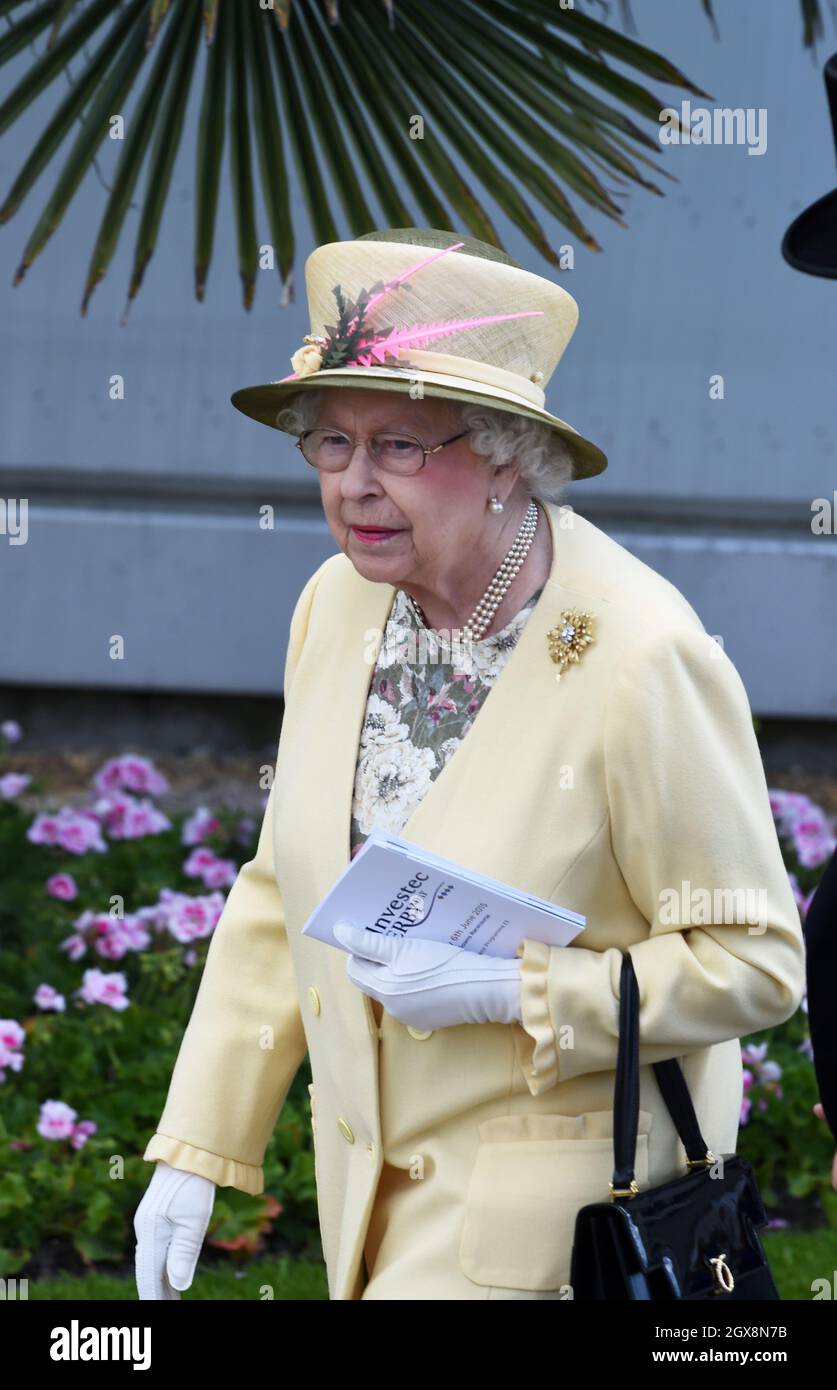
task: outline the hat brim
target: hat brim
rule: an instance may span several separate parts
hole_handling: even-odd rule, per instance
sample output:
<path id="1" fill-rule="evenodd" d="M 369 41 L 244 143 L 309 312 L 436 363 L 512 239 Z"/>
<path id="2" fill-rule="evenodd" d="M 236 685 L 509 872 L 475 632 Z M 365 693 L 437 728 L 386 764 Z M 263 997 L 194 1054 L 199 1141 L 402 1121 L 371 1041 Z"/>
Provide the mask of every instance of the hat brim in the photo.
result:
<path id="1" fill-rule="evenodd" d="M 477 381 L 445 377 L 437 373 L 414 371 L 408 374 L 391 369 L 370 366 L 321 370 L 293 380 L 272 382 L 238 389 L 230 397 L 232 404 L 245 415 L 274 428 L 282 428 L 276 424 L 276 413 L 301 390 L 343 386 L 408 394 L 420 383 L 423 395 L 504 409 L 547 425 L 562 437 L 572 457 L 575 479 L 594 476 L 604 471 L 608 461 L 603 451 L 559 417 L 497 387 L 481 387 Z"/>

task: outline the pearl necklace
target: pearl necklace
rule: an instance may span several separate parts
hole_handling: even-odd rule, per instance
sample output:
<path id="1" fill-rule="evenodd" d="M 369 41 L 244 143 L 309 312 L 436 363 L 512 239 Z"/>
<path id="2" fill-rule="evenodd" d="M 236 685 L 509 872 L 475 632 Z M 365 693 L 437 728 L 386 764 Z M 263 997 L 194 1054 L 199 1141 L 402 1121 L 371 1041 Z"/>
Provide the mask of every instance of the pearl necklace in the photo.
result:
<path id="1" fill-rule="evenodd" d="M 462 631 L 463 641 L 479 641 L 490 624 L 512 582 L 524 563 L 533 542 L 539 518 L 539 510 L 535 500 L 531 498 L 525 515 L 514 542 L 482 597 L 473 610 Z M 408 594 L 409 600 L 419 622 L 425 629 L 430 629 L 425 614 L 418 603 Z"/>

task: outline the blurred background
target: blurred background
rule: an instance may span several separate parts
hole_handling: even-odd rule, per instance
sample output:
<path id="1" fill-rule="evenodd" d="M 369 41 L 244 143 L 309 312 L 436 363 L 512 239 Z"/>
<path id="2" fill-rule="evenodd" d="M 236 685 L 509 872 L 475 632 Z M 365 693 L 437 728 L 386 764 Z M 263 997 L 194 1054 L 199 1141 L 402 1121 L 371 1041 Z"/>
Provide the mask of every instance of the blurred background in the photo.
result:
<path id="1" fill-rule="evenodd" d="M 678 585 L 721 642 L 747 685 L 778 822 L 803 911 L 833 840 L 837 812 L 837 360 L 834 272 L 811 274 L 791 265 L 780 250 L 789 224 L 835 186 L 835 139 L 823 80 L 824 63 L 837 46 L 833 0 L 0 0 L 0 812 L 3 801 L 25 820 L 5 822 L 5 852 L 22 876 L 21 827 L 46 808 L 117 789 L 166 797 L 157 857 L 120 865 L 144 904 L 167 882 L 185 888 L 181 820 L 223 806 L 228 819 L 205 834 L 236 863 L 250 847 L 273 764 L 289 618 L 304 581 L 336 547 L 322 515 L 317 480 L 287 436 L 256 424 L 230 406 L 235 388 L 284 376 L 308 328 L 304 260 L 318 243 L 377 228 L 444 225 L 500 244 L 527 269 L 559 279 L 580 307 L 579 327 L 547 390 L 547 406 L 606 449 L 608 470 L 570 487 L 565 500 Z M 702 111 L 739 111 L 732 139 L 662 143 L 663 108 L 692 124 Z M 775 1190 L 821 1225 L 826 1140 L 817 1138 L 810 1170 Z M 273 1173 L 287 1210 L 311 1221 L 311 1191 L 293 1189 L 288 1158 L 302 1142 L 285 1132 Z M 254 1198 L 225 1213 L 231 1250 L 245 1229 L 259 1248 Z M 152 1124 L 178 1029 L 174 1025 L 135 1133 Z M 63 900 L 69 925 L 80 909 L 104 908 L 103 880 Z M 29 1258 L 66 1233 L 36 1230 L 12 1247 Z M 803 1020 L 787 1041 L 793 1062 L 810 1070 Z M 756 1104 L 777 1088 L 776 1073 L 750 1072 Z M 101 774 L 107 760 L 132 754 L 155 763 Z M 41 895 L 43 843 L 24 847 Z M 118 1258 L 109 1244 L 84 1244 L 81 1258 Z M 14 535 L 15 509 L 26 499 L 26 543 Z M 785 1121 L 763 1129 L 764 1163 Z M 34 909 L 20 883 L 16 919 Z"/>

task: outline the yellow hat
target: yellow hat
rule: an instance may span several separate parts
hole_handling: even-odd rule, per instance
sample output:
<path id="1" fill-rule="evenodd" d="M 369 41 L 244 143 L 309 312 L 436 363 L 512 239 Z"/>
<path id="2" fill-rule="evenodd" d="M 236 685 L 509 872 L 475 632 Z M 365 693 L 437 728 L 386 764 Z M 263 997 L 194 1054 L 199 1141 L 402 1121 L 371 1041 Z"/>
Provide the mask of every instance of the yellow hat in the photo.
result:
<path id="1" fill-rule="evenodd" d="M 566 422 L 545 409 L 545 388 L 577 325 L 579 308 L 571 295 L 555 282 L 521 268 L 512 258 L 486 242 L 437 229 L 399 228 L 368 233 L 354 240 L 321 244 L 307 258 L 305 270 L 311 332 L 292 358 L 293 373 L 277 380 L 236 390 L 230 400 L 241 412 L 277 429 L 277 414 L 299 390 L 331 386 L 360 386 L 490 405 L 546 423 L 561 436 L 574 459 L 574 478 L 593 476 L 607 468 L 606 454 Z"/>

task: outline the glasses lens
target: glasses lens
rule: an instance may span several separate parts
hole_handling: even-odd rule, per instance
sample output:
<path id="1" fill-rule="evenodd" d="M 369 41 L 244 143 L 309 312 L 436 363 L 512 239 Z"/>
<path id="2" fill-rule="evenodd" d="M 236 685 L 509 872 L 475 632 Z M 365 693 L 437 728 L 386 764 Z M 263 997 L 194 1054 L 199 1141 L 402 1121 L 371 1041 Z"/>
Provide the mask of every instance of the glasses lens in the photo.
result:
<path id="1" fill-rule="evenodd" d="M 368 447 L 372 459 L 388 472 L 408 474 L 421 468 L 424 458 L 424 446 L 415 436 L 391 433 L 380 433 L 370 438 Z M 305 432 L 300 438 L 300 448 L 307 461 L 313 466 L 324 471 L 340 471 L 348 466 L 354 447 L 353 440 L 340 432 L 325 428 L 317 428 Z"/>
<path id="2" fill-rule="evenodd" d="M 416 471 L 421 467 L 424 456 L 424 447 L 416 437 L 405 434 L 382 433 L 374 436 L 369 443 L 373 458 L 389 471 L 407 473 Z"/>
<path id="3" fill-rule="evenodd" d="M 315 467 L 328 471 L 334 471 L 347 467 L 352 451 L 352 442 L 348 437 L 338 432 L 326 429 L 313 429 L 302 435 L 300 441 L 301 450 L 307 461 Z"/>

